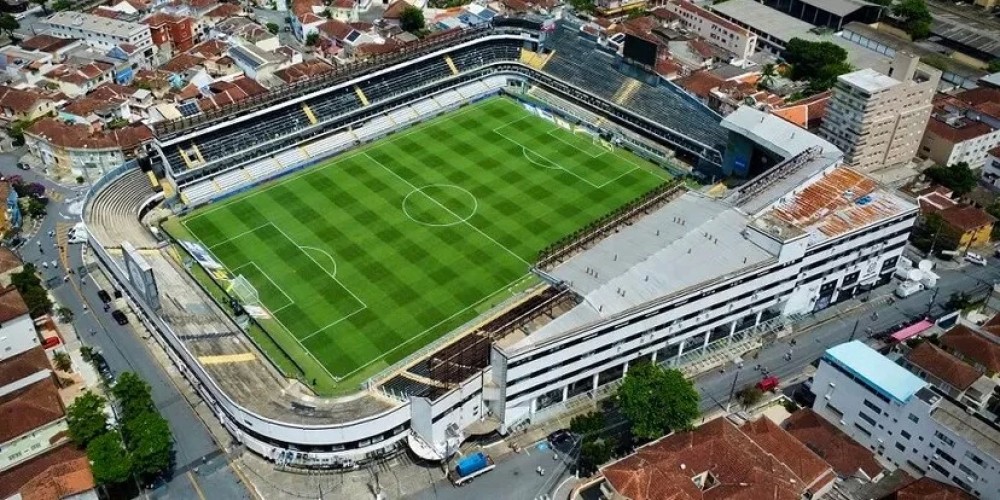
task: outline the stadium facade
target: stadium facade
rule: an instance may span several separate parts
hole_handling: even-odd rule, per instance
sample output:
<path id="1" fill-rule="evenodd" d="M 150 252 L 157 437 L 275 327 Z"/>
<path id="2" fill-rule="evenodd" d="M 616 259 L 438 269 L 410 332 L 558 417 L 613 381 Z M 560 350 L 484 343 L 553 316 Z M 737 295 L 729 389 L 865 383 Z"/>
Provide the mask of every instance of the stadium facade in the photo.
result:
<path id="1" fill-rule="evenodd" d="M 916 216 L 918 207 L 842 164 L 840 151 L 813 147 L 789 158 L 722 199 L 674 186 L 649 195 L 606 221 L 599 230 L 546 255 L 534 270 L 546 283 L 488 313 L 469 334 L 442 345 L 434 344 L 372 379 L 354 395 L 335 399 L 317 398 L 283 378 L 204 288 L 168 254 L 178 251 L 155 237 L 140 220 L 169 206 L 181 210 L 227 196 L 482 97 L 529 87 L 542 89 L 555 111 L 582 118 L 595 116 L 635 148 L 669 149 L 701 161 L 721 165 L 719 118 L 674 91 L 631 85 L 630 99 L 619 99 L 610 73 L 594 83 L 586 77 L 604 55 L 579 63 L 531 64 L 546 39 L 573 54 L 572 30 L 517 20 L 499 20 L 492 26 L 451 35 L 364 68 L 352 69 L 252 104 L 253 108 L 236 116 L 204 115 L 159 128 L 152 162 L 122 167 L 97 183 L 88 195 L 84 216 L 90 230 L 90 246 L 171 358 L 227 429 L 247 448 L 277 462 L 316 467 L 352 466 L 401 448 L 404 441 L 424 458 L 445 458 L 469 435 L 495 431 L 504 434 L 559 410 L 569 399 L 593 396 L 622 378 L 630 363 L 647 360 L 676 366 L 693 353 L 768 331 L 790 317 L 818 310 L 889 281 Z M 123 242 L 141 249 L 156 279 L 161 301 L 153 305 L 131 281 L 121 261 Z M 237 356 L 239 363 L 207 362 Z"/>

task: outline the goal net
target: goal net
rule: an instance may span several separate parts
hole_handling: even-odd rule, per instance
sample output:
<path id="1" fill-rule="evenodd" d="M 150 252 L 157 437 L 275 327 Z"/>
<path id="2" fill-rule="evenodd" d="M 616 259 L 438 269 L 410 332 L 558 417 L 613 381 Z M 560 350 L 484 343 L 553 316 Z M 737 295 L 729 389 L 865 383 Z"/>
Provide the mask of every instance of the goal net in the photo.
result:
<path id="1" fill-rule="evenodd" d="M 255 287 L 242 275 L 238 275 L 231 280 L 227 291 L 239 301 L 243 306 L 260 306 L 260 302 L 258 293 Z"/>

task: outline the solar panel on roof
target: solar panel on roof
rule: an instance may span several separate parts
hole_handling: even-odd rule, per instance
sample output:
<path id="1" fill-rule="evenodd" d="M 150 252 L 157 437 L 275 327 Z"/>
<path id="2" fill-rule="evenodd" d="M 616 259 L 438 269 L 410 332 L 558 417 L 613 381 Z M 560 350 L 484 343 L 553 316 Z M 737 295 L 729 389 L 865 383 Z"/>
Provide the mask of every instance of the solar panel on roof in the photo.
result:
<path id="1" fill-rule="evenodd" d="M 177 108 L 180 113 L 184 116 L 190 116 L 198 114 L 200 110 L 195 102 L 188 101 L 180 104 Z"/>
<path id="2" fill-rule="evenodd" d="M 353 42 L 356 40 L 360 37 L 361 33 L 357 31 L 351 31 L 347 37 L 346 36 L 346 41 L 349 42 Z"/>

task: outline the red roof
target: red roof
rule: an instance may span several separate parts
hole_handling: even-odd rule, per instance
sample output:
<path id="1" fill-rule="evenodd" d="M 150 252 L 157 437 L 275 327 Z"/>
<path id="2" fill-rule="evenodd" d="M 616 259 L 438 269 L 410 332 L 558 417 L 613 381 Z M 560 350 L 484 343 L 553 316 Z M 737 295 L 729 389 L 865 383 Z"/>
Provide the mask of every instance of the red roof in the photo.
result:
<path id="1" fill-rule="evenodd" d="M 219 6 L 206 13 L 204 17 L 223 19 L 239 15 L 243 13 L 243 9 L 241 5 L 236 3 L 224 3 Z"/>
<path id="2" fill-rule="evenodd" d="M 95 487 L 92 475 L 90 474 L 89 463 L 84 452 L 71 443 L 67 443 L 0 473 L 0 498 L 8 498 L 20 492 L 24 500 L 55 500 L 83 493 Z M 57 481 L 60 488 L 54 490 L 42 484 L 49 480 Z M 80 474 L 76 471 L 86 471 L 86 474 Z"/>
<path id="3" fill-rule="evenodd" d="M 723 417 L 709 422 L 692 431 L 677 433 L 640 448 L 635 454 L 603 468 L 602 472 L 609 485 L 619 494 L 632 500 L 691 500 L 714 499 L 753 500 L 800 500 L 809 490 L 809 486 L 818 483 L 816 487 L 822 487 L 834 479 L 829 468 L 818 477 L 800 478 L 782 459 L 796 461 L 795 470 L 821 471 L 822 460 L 800 444 L 770 434 L 785 432 L 763 424 L 756 424 L 745 433 Z M 695 478 L 701 478 L 704 486 L 700 487 L 695 483 Z M 754 438 L 758 438 L 765 443 L 762 447 Z M 778 451 L 777 455 L 764 447 Z"/>
<path id="4" fill-rule="evenodd" d="M 334 67 L 328 63 L 320 59 L 313 59 L 294 64 L 281 70 L 274 72 L 276 76 L 286 83 L 290 83 L 307 80 L 316 76 L 333 71 Z"/>
<path id="5" fill-rule="evenodd" d="M 29 313 L 29 310 L 22 296 L 14 286 L 10 286 L 0 291 L 0 324 L 13 320 Z"/>
<path id="6" fill-rule="evenodd" d="M 345 40 L 354 29 L 348 23 L 335 19 L 331 19 L 316 27 L 319 32 L 329 38 L 341 41 Z"/>
<path id="7" fill-rule="evenodd" d="M 989 338 L 990 333 L 980 333 L 964 325 L 959 324 L 940 337 L 940 344 L 947 350 L 965 359 L 985 367 L 990 374 L 1000 373 L 1000 344 L 995 340 L 997 333 L 992 333 L 993 339 Z"/>
<path id="8" fill-rule="evenodd" d="M 23 48 L 29 50 L 35 50 L 45 52 L 53 52 L 59 49 L 76 42 L 76 40 L 67 38 L 61 38 L 46 34 L 42 34 L 23 40 L 19 45 Z"/>
<path id="9" fill-rule="evenodd" d="M 36 346 L 24 352 L 4 360 L 0 364 L 0 387 L 2 387 L 44 370 L 51 370 L 52 368 L 44 349 L 40 346 Z"/>
<path id="10" fill-rule="evenodd" d="M 954 486 L 942 483 L 927 477 L 923 477 L 906 485 L 892 493 L 883 497 L 879 500 L 972 500 L 975 498 L 966 492 Z"/>
<path id="11" fill-rule="evenodd" d="M 404 0 L 395 0 L 387 7 L 382 16 L 383 19 L 399 19 L 402 13 L 410 4 Z"/>
<path id="12" fill-rule="evenodd" d="M 135 125 L 107 131 L 93 132 L 87 125 L 73 125 L 51 118 L 45 118 L 36 122 L 26 130 L 26 133 L 61 147 L 72 149 L 120 149 L 124 151 L 132 150 L 144 143 L 151 141 L 153 137 L 151 129 L 144 125 Z"/>
<path id="13" fill-rule="evenodd" d="M 699 97 L 706 98 L 710 95 L 711 90 L 721 85 L 726 80 L 706 70 L 702 70 L 694 73 L 686 77 L 678 79 L 675 83 L 686 90 Z"/>
<path id="14" fill-rule="evenodd" d="M 0 421 L 5 422 L 0 428 L 0 443 L 6 442 L 40 427 L 63 418 L 65 412 L 53 377 L 47 377 L 37 382 L 6 394 L 0 397 Z"/>
<path id="15" fill-rule="evenodd" d="M 959 229 L 964 232 L 974 231 L 984 227 L 989 226 L 995 223 L 997 219 L 983 210 L 970 205 L 960 205 L 948 208 L 938 212 L 941 217 L 951 226 Z"/>
<path id="16" fill-rule="evenodd" d="M 870 450 L 859 444 L 846 434 L 819 416 L 811 408 L 794 412 L 785 422 L 784 427 L 793 437 L 801 442 L 833 467 L 837 474 L 844 477 L 854 477 L 860 469 L 872 480 L 884 470 Z"/>
<path id="17" fill-rule="evenodd" d="M 163 70 L 174 73 L 181 73 L 187 70 L 200 65 L 204 62 L 204 58 L 199 57 L 188 53 L 183 53 L 176 56 L 168 61 L 159 68 Z"/>
<path id="18" fill-rule="evenodd" d="M 16 113 L 27 113 L 34 109 L 39 100 L 50 99 L 37 91 L 16 89 L 5 86 L 0 86 L 0 107 L 10 109 Z"/>
<path id="19" fill-rule="evenodd" d="M 976 369 L 952 355 L 928 342 L 923 342 L 906 354 L 906 360 L 926 372 L 940 379 L 960 391 L 965 390 L 975 382 L 981 375 Z"/>

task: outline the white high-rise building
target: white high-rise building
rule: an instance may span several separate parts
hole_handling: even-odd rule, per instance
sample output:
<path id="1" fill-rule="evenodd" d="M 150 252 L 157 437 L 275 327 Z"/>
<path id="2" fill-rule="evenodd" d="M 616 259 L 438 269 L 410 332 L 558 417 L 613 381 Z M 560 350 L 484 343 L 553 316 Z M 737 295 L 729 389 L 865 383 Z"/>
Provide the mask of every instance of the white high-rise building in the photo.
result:
<path id="1" fill-rule="evenodd" d="M 867 170 L 904 163 L 913 159 L 916 155 L 932 110 L 932 101 L 941 75 L 939 71 L 918 66 L 919 58 L 898 51 L 887 75 L 869 68 L 842 75 L 838 79 L 821 126 L 820 135 L 845 152 L 845 162 L 854 167 Z"/>

